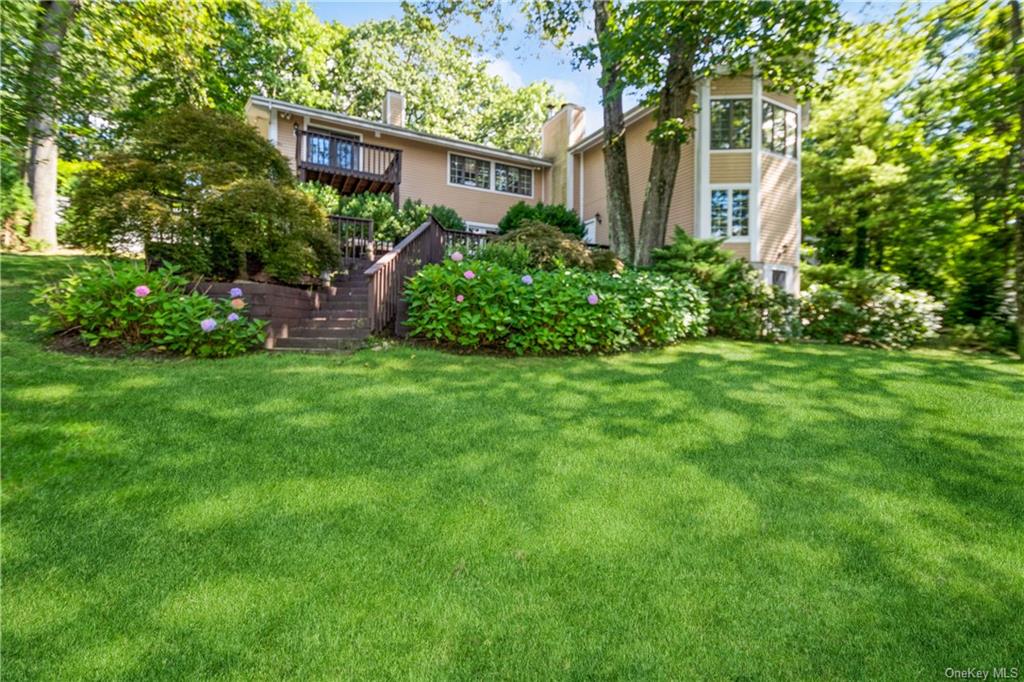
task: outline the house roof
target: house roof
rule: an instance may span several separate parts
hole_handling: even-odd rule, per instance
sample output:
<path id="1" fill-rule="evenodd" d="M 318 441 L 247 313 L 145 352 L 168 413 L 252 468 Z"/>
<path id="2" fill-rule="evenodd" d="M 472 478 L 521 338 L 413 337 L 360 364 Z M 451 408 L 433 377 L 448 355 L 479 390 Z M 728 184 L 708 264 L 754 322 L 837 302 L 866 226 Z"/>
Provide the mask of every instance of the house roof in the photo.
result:
<path id="1" fill-rule="evenodd" d="M 603 130 L 603 126 L 595 131 L 587 135 L 569 149 L 569 153 L 577 153 L 585 151 L 599 144 L 602 140 Z M 640 104 L 635 106 L 624 114 L 624 125 L 628 126 L 641 119 L 653 110 L 653 107 Z"/>
<path id="2" fill-rule="evenodd" d="M 521 154 L 486 145 L 464 141 L 449 137 L 416 131 L 408 128 L 341 114 L 327 110 L 319 109 L 261 96 L 252 96 L 249 100 L 249 104 L 306 116 L 312 116 L 343 125 L 367 130 L 396 137 L 444 147 L 449 149 L 484 155 L 494 158 L 542 168 L 551 167 L 552 162 L 544 158 Z"/>

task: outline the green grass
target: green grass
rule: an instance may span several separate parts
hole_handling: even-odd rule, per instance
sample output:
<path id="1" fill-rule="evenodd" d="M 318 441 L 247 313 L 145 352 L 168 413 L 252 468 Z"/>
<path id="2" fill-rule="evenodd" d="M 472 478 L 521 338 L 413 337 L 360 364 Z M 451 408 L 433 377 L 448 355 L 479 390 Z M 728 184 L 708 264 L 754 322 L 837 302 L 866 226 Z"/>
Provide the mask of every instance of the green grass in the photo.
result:
<path id="1" fill-rule="evenodd" d="M 44 351 L 24 321 L 29 287 L 66 267 L 60 258 L 3 258 L 3 675 L 5 679 L 376 679 L 792 677 L 941 678 L 946 667 L 1024 666 L 1024 371 L 1011 360 L 934 351 L 895 353 L 826 346 L 776 346 L 706 340 L 656 352 L 600 358 L 524 359 L 455 356 L 405 347 L 348 356 L 260 355 L 225 361 L 154 361 L 65 356 Z"/>

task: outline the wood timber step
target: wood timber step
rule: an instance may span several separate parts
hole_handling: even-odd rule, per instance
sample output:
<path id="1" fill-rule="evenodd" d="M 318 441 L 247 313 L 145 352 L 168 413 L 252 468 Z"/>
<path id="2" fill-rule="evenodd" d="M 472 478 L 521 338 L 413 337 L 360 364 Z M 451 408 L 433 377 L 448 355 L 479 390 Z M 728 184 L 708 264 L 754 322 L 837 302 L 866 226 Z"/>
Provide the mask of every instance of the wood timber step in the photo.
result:
<path id="1" fill-rule="evenodd" d="M 361 335 L 357 336 L 335 337 L 320 336 L 316 337 L 292 336 L 275 340 L 275 349 L 288 350 L 333 351 L 350 350 L 360 347 L 369 333 L 361 330 L 346 330 L 350 333 L 362 331 Z"/>

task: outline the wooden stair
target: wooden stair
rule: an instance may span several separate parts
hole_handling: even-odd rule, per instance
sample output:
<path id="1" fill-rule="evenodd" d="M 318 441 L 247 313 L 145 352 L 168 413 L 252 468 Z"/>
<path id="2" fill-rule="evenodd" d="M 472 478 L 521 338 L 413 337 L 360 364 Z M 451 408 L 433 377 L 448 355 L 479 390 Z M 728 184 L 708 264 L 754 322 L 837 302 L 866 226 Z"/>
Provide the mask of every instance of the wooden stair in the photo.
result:
<path id="1" fill-rule="evenodd" d="M 353 263 L 349 269 L 349 274 L 336 277 L 327 291 L 327 296 L 318 309 L 313 311 L 308 318 L 290 327 L 287 336 L 276 338 L 273 350 L 308 352 L 332 352 L 350 350 L 360 347 L 370 335 L 368 320 L 368 300 L 369 282 L 364 272 L 371 262 L 361 260 Z"/>

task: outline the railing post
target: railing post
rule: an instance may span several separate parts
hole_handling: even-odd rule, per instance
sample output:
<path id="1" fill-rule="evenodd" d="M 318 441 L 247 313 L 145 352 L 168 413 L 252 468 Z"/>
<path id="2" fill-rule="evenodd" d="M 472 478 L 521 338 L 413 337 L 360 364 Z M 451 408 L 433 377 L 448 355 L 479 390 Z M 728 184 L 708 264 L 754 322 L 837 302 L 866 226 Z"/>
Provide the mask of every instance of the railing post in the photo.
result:
<path id="1" fill-rule="evenodd" d="M 367 251 L 371 262 L 375 260 L 375 238 L 374 223 L 373 218 L 369 219 L 368 234 L 367 238 L 368 242 L 368 246 Z"/>

